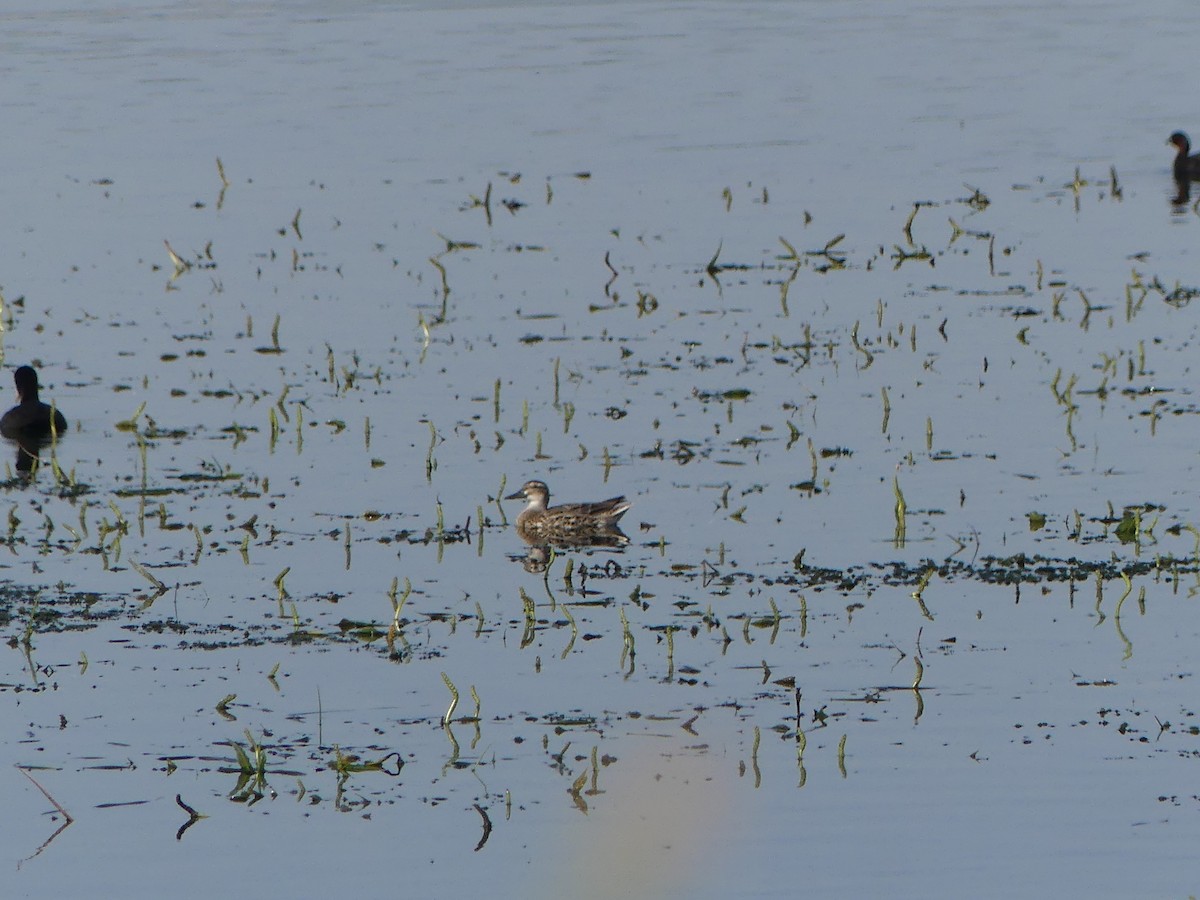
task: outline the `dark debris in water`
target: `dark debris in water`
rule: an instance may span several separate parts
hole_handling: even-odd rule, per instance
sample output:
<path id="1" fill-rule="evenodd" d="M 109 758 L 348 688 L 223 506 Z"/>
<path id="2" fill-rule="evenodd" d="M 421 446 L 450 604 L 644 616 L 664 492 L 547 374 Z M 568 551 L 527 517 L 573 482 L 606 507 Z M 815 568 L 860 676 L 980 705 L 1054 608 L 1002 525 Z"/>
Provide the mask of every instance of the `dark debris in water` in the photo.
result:
<path id="1" fill-rule="evenodd" d="M 882 586 L 915 587 L 925 585 L 932 575 L 945 582 L 966 581 L 998 586 L 1029 586 L 1071 583 L 1117 582 L 1158 573 L 1174 576 L 1200 573 L 1200 562 L 1196 558 L 1141 560 L 1090 560 L 1017 554 L 1009 557 L 984 556 L 974 563 L 951 560 L 914 564 L 896 561 L 841 568 L 815 565 L 797 559 L 792 571 L 769 575 L 733 568 L 674 565 L 658 573 L 659 577 L 698 583 L 718 595 L 731 587 L 788 588 L 798 591 L 832 591 L 848 596 L 860 596 Z M 159 597 L 118 595 L 105 597 L 96 593 L 9 585 L 0 592 L 0 626 L 10 630 L 9 646 L 18 646 L 21 632 L 33 635 L 95 628 L 106 622 L 121 622 L 124 630 L 145 636 L 177 635 L 179 649 L 210 650 L 278 644 L 325 642 L 383 644 L 389 640 L 389 623 L 342 619 L 326 627 L 314 627 L 308 619 L 270 618 L 251 623 L 195 624 L 172 618 L 148 617 Z M 579 586 L 569 585 L 569 603 L 578 607 L 609 607 L 613 600 L 586 588 L 589 582 L 639 581 L 631 597 L 644 609 L 652 609 L 652 602 L 641 602 L 640 584 L 647 574 L 642 566 L 625 566 L 612 557 L 603 562 L 581 563 L 576 570 Z M 346 597 L 342 594 L 326 592 L 289 600 L 301 611 L 335 606 Z M 427 613 L 424 621 L 471 621 L 475 617 L 467 611 L 457 614 Z M 679 616 L 690 618 L 705 614 L 699 602 L 675 604 Z M 402 630 L 421 620 L 405 618 L 398 621 Z"/>

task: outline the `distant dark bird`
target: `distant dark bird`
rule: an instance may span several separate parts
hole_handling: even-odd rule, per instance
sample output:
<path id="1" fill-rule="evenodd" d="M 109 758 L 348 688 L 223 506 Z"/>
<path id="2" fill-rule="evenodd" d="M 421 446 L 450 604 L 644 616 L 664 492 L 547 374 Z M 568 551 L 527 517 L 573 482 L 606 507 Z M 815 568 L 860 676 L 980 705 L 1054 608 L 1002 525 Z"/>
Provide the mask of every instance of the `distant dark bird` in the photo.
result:
<path id="1" fill-rule="evenodd" d="M 19 402 L 0 417 L 0 434 L 10 438 L 32 437 L 49 435 L 53 431 L 61 435 L 65 433 L 68 426 L 64 415 L 39 399 L 39 384 L 36 370 L 29 366 L 21 366 L 13 373 Z"/>
<path id="2" fill-rule="evenodd" d="M 548 507 L 550 492 L 545 482 L 530 480 L 520 490 L 504 499 L 525 499 L 527 507 L 519 514 L 516 525 L 518 533 L 528 540 L 550 542 L 582 542 L 611 535 L 621 535 L 618 522 L 632 504 L 623 495 L 602 501 L 570 504 Z"/>
<path id="3" fill-rule="evenodd" d="M 1182 132 L 1177 131 L 1170 136 L 1168 143 L 1176 147 L 1177 151 L 1173 167 L 1174 176 L 1178 181 L 1200 180 L 1200 154 L 1189 156 L 1190 144 L 1188 137 Z"/>

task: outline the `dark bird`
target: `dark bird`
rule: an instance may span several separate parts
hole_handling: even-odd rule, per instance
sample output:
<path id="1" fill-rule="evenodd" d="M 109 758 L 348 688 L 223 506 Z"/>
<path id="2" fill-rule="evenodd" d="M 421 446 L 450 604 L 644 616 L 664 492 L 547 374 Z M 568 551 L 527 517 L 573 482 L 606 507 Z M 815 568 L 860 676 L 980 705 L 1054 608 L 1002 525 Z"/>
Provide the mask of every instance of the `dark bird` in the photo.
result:
<path id="1" fill-rule="evenodd" d="M 1173 166 L 1173 172 L 1175 179 L 1179 181 L 1200 180 L 1200 154 L 1189 156 L 1190 144 L 1188 137 L 1182 132 L 1177 131 L 1170 136 L 1168 143 L 1175 146 L 1177 151 Z"/>
<path id="2" fill-rule="evenodd" d="M 39 399 L 39 384 L 36 370 L 29 366 L 21 366 L 13 373 L 19 402 L 0 417 L 0 434 L 12 438 L 44 436 L 53 433 L 64 434 L 68 426 L 64 415 Z"/>

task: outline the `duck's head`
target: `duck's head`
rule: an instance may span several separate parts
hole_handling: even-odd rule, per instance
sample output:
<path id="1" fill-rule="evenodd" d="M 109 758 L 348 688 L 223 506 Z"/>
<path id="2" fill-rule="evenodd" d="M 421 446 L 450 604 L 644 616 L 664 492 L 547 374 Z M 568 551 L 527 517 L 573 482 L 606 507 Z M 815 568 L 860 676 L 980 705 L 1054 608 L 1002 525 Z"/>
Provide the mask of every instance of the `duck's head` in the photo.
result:
<path id="1" fill-rule="evenodd" d="M 549 501 L 549 489 L 543 481 L 532 480 L 525 483 L 520 490 L 503 498 L 507 500 L 522 499 L 529 503 L 531 508 L 544 508 Z"/>

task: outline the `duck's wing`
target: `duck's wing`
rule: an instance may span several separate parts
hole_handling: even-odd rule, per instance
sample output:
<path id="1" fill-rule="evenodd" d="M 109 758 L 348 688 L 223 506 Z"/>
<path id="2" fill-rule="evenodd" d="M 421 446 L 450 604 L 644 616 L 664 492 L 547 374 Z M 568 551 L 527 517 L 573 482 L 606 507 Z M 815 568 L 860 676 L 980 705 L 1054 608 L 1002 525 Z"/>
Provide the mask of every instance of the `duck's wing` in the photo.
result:
<path id="1" fill-rule="evenodd" d="M 600 518 L 614 521 L 626 512 L 633 505 L 623 496 L 619 496 L 600 501 L 567 505 L 560 508 L 569 514 L 592 518 Z"/>

